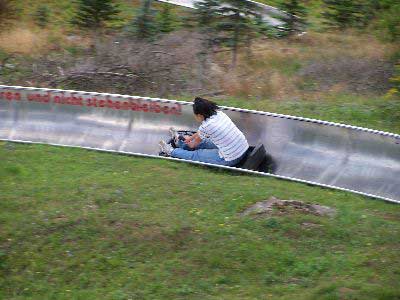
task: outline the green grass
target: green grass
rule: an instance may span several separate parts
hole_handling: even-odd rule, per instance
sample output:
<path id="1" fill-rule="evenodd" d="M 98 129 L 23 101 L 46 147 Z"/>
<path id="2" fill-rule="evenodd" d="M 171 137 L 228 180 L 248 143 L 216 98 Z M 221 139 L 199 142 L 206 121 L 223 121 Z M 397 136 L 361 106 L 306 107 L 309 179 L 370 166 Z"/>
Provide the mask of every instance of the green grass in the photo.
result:
<path id="1" fill-rule="evenodd" d="M 0 299 L 375 299 L 399 299 L 400 262 L 399 257 L 400 207 L 385 202 L 347 193 L 269 178 L 244 175 L 181 163 L 96 152 L 86 150 L 38 145 L 26 145 L 1 142 L 0 147 Z M 335 207 L 339 212 L 333 219 L 293 213 L 287 216 L 255 219 L 239 217 L 238 213 L 254 202 L 273 196 L 283 199 L 295 199 Z M 319 225 L 311 228 L 303 226 L 305 222 Z"/>
<path id="2" fill-rule="evenodd" d="M 316 299 L 400 299 L 400 206 L 352 194 L 269 178 L 244 175 L 179 163 L 50 146 L 0 143 L 0 299 L 241 299 Z M 215 98 L 218 104 L 322 119 L 400 133 L 400 100 L 332 94 L 319 101 L 285 101 Z M 256 219 L 239 217 L 238 213 L 251 204 L 272 197 L 295 199 L 335 207 L 338 211 L 336 218 L 322 218 L 310 215 L 294 214 L 278 217 Z M 48 4 L 54 14 L 53 24 L 63 27 L 73 12 L 69 1 L 41 1 Z M 290 61 L 270 66 L 289 76 L 297 71 L 298 65 Z M 22 78 L 27 76 L 27 70 L 6 70 L 5 78 Z M 34 12 L 34 2 L 30 1 L 27 10 Z M 124 9 L 125 20 L 134 12 Z M 79 49 L 72 48 L 66 50 L 78 55 Z M 316 227 L 305 227 L 302 223 L 315 223 Z"/>

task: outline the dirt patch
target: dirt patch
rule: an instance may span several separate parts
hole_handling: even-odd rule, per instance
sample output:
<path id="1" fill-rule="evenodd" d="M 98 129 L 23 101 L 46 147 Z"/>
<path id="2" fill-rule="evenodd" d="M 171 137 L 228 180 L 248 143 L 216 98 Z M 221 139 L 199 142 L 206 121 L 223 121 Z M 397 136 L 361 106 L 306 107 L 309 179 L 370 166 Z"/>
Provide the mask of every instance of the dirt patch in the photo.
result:
<path id="1" fill-rule="evenodd" d="M 274 215 L 278 215 L 287 214 L 293 211 L 320 216 L 324 216 L 333 217 L 336 215 L 336 209 L 316 204 L 311 204 L 307 203 L 297 200 L 282 200 L 271 196 L 268 200 L 258 202 L 244 210 L 240 215 L 243 216 L 257 216 Z"/>

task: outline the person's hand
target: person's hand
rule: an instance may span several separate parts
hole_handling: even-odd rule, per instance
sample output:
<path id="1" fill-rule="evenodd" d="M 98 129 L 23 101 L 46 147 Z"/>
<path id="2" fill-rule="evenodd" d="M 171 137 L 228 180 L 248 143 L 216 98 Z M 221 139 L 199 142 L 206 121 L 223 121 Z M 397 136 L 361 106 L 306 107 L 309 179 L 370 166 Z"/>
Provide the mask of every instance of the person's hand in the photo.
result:
<path id="1" fill-rule="evenodd" d="M 187 143 L 187 144 L 190 148 L 194 149 L 196 146 L 195 140 L 193 140 Z"/>
<path id="2" fill-rule="evenodd" d="M 184 140 L 185 138 L 184 143 L 185 143 L 189 145 L 190 142 L 192 142 L 193 138 L 192 136 L 184 136 Z"/>

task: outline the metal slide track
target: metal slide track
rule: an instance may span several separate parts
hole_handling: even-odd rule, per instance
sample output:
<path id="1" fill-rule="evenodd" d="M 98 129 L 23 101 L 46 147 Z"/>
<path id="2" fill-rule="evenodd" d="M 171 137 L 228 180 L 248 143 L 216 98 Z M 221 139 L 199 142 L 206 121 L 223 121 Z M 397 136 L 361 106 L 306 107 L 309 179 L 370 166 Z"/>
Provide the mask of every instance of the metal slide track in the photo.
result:
<path id="1" fill-rule="evenodd" d="M 158 142 L 162 139 L 167 139 L 169 126 L 184 130 L 196 130 L 199 124 L 194 121 L 192 110 L 192 103 L 164 99 L 101 93 L 0 85 L 0 140 L 17 142 L 34 143 L 76 147 L 151 157 L 158 157 Z M 285 115 L 226 107 L 221 107 L 245 134 L 251 144 L 263 143 L 265 147 L 276 163 L 274 174 L 193 162 L 192 163 L 269 176 L 352 192 L 400 204 L 400 136 L 396 134 L 330 122 Z M 173 158 L 163 158 L 181 161 Z"/>
<path id="2" fill-rule="evenodd" d="M 283 25 L 286 23 L 281 20 L 289 17 L 288 14 L 274 7 L 265 4 L 250 0 L 242 0 L 254 3 L 258 8 L 262 18 L 265 22 L 275 27 L 285 26 Z M 171 4 L 188 8 L 195 9 L 195 3 L 200 1 L 192 0 L 157 0 L 155 1 Z"/>

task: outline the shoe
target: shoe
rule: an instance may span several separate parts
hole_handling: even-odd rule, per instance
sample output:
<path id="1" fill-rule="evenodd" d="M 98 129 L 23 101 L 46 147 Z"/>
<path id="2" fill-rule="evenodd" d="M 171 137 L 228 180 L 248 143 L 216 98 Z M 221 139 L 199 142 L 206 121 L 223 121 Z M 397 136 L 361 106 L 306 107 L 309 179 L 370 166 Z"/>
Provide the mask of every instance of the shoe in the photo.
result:
<path id="1" fill-rule="evenodd" d="M 169 132 L 171 136 L 171 137 L 176 145 L 178 144 L 179 139 L 179 135 L 177 131 L 172 127 L 169 128 Z"/>
<path id="2" fill-rule="evenodd" d="M 159 143 L 159 145 L 161 153 L 163 153 L 169 156 L 170 156 L 172 152 L 175 149 L 170 145 L 168 144 L 164 141 L 162 139 Z"/>

